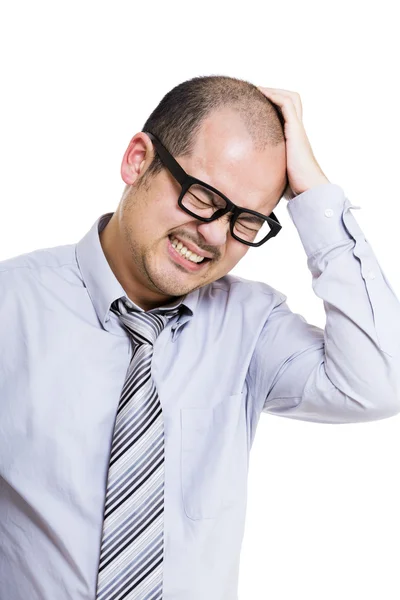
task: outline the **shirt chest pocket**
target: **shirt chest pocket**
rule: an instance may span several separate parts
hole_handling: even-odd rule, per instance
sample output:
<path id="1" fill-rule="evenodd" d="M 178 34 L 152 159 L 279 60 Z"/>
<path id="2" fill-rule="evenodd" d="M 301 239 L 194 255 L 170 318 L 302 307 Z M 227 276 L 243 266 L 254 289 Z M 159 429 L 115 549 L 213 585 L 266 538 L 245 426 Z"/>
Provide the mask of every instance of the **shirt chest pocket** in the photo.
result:
<path id="1" fill-rule="evenodd" d="M 236 504 L 245 497 L 248 459 L 244 393 L 230 395 L 224 402 L 212 408 L 181 408 L 181 479 L 183 504 L 186 515 L 192 519 L 207 519 L 217 517 L 219 512 Z"/>

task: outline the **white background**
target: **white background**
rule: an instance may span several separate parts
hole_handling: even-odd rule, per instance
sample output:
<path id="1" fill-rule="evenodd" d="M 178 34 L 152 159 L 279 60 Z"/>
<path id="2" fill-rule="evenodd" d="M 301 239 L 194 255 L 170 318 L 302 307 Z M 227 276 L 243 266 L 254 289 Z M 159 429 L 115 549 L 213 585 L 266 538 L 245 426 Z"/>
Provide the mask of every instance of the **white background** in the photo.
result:
<path id="1" fill-rule="evenodd" d="M 0 11 L 1 96 L 0 260 L 39 248 L 74 243 L 84 235 L 100 214 L 115 210 L 124 186 L 118 170 L 126 146 L 167 91 L 182 81 L 198 75 L 222 74 L 243 78 L 262 86 L 299 91 L 303 104 L 304 123 L 316 157 L 329 180 L 340 185 L 352 203 L 363 208 L 353 211 L 395 292 L 400 298 L 399 84 L 398 57 L 400 50 L 395 2 L 294 2 L 186 3 L 182 2 L 14 1 Z M 400 596 L 400 416 L 369 424 L 328 425 L 299 422 L 263 414 L 251 453 L 246 531 L 242 549 L 239 589 L 239 600 L 398 600 Z M 259 249 L 251 249 L 232 273 L 269 283 L 288 296 L 289 308 L 303 315 L 307 321 L 324 328 L 325 314 L 322 301 L 313 292 L 304 251 L 283 199 L 275 211 L 283 226 L 279 236 Z"/>

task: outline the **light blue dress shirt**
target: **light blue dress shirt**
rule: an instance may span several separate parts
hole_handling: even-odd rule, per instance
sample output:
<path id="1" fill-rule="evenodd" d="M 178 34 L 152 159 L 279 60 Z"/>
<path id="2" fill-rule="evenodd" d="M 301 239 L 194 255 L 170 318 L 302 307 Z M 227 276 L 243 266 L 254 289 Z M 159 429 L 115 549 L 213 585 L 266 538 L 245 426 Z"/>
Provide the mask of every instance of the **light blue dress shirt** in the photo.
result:
<path id="1" fill-rule="evenodd" d="M 249 455 L 261 412 L 320 423 L 351 423 L 381 419 L 400 413 L 400 304 L 350 209 L 355 208 L 337 184 L 321 184 L 295 197 L 286 205 L 307 255 L 314 293 L 324 301 L 326 330 L 315 327 L 287 307 L 286 296 L 267 284 L 229 274 L 183 297 L 184 314 L 173 318 L 155 341 L 152 370 L 163 411 L 165 435 L 165 474 L 163 600 L 236 600 L 241 545 L 244 531 Z M 33 251 L 0 262 L 0 600 L 94 600 L 108 463 L 115 414 L 132 352 L 131 339 L 109 307 L 115 299 L 127 296 L 107 262 L 98 235 L 113 214 L 103 214 L 78 243 Z"/>

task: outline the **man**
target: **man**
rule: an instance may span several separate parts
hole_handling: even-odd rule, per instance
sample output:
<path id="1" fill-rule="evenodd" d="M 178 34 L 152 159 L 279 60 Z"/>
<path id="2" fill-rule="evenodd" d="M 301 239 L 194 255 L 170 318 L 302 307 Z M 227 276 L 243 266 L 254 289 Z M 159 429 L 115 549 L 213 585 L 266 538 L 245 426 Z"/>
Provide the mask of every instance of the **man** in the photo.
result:
<path id="1" fill-rule="evenodd" d="M 116 212 L 101 215 L 79 243 L 36 251 L 0 263 L 0 597 L 9 600 L 121 600 L 232 600 L 236 598 L 240 550 L 244 526 L 249 453 L 261 412 L 321 423 L 363 422 L 389 417 L 400 412 L 399 375 L 400 305 L 350 209 L 354 208 L 338 185 L 330 183 L 314 157 L 303 126 L 300 96 L 294 92 L 259 87 L 231 77 L 197 77 L 171 90 L 132 139 L 123 158 L 121 172 L 126 188 Z M 271 240 L 281 228 L 273 211 L 283 194 L 305 250 L 315 293 L 323 299 L 328 321 L 324 332 L 287 308 L 286 296 L 265 283 L 227 275 L 249 249 Z"/>

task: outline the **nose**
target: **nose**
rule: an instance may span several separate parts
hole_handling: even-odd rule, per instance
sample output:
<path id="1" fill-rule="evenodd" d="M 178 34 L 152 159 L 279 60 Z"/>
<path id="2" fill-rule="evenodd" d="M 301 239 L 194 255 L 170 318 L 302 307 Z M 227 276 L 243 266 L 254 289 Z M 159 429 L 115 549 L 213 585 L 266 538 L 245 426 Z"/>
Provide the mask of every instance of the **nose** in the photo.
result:
<path id="1" fill-rule="evenodd" d="M 226 242 L 230 234 L 230 229 L 229 216 L 223 215 L 221 218 L 207 223 L 201 222 L 197 227 L 198 231 L 203 237 L 207 244 L 215 246 L 223 246 Z"/>

